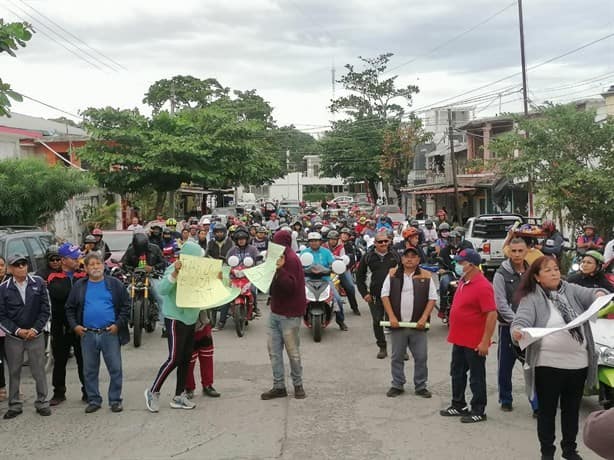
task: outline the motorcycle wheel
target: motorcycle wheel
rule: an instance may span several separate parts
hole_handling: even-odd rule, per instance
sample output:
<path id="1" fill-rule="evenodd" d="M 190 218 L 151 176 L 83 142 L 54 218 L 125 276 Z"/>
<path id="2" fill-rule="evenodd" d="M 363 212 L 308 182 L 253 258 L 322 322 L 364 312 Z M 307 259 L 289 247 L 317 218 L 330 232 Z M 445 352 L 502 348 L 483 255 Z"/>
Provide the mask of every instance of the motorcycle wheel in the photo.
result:
<path id="1" fill-rule="evenodd" d="M 144 302 L 145 307 L 144 310 L 144 317 L 146 318 L 145 323 L 145 328 L 146 332 L 151 333 L 155 331 L 157 323 L 157 314 L 156 308 L 157 310 L 157 304 L 147 299 Z"/>
<path id="2" fill-rule="evenodd" d="M 321 315 L 311 315 L 310 319 L 312 327 L 312 331 L 314 342 L 319 342 L 321 341 L 322 333 L 322 319 Z"/>
<path id="3" fill-rule="evenodd" d="M 247 322 L 246 315 L 247 317 L 247 307 L 244 303 L 242 304 L 238 304 L 234 305 L 234 319 L 235 329 L 238 337 L 243 337 L 245 333 Z"/>
<path id="4" fill-rule="evenodd" d="M 141 298 L 135 300 L 133 304 L 132 310 L 133 322 L 133 343 L 135 348 L 140 347 L 142 341 L 143 319 L 143 299 Z"/>

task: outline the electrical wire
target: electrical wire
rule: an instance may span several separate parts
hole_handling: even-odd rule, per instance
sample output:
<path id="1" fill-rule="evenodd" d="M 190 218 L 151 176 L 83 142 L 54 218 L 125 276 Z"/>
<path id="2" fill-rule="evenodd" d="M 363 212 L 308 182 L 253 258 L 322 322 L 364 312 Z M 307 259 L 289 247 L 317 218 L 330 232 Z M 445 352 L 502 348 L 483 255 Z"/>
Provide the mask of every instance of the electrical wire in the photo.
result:
<path id="1" fill-rule="evenodd" d="M 123 65 L 91 46 L 73 33 L 68 30 L 46 15 L 23 0 L 18 0 L 18 1 L 55 26 L 94 52 L 114 65 L 124 70 L 128 70 Z"/>

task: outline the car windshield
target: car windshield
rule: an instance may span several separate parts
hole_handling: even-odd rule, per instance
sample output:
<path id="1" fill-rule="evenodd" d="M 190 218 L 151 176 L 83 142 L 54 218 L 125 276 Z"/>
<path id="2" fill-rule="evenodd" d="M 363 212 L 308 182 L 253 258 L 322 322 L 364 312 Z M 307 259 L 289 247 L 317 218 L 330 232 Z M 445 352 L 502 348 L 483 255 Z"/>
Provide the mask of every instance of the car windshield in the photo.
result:
<path id="1" fill-rule="evenodd" d="M 105 233 L 103 238 L 109 247 L 110 251 L 122 251 L 126 250 L 131 242 L 132 242 L 133 232 L 119 232 L 115 233 Z"/>

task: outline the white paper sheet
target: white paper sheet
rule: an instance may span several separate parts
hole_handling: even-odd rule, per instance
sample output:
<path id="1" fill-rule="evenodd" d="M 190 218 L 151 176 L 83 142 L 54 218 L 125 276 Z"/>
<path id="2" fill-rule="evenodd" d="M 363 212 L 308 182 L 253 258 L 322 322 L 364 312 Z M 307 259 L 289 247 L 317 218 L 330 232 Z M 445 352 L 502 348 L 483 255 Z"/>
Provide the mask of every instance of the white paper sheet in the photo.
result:
<path id="1" fill-rule="evenodd" d="M 584 313 L 580 315 L 563 327 L 557 328 L 522 328 L 523 336 L 519 342 L 519 346 L 523 350 L 531 344 L 544 337 L 553 333 L 574 328 L 592 319 L 598 312 L 602 308 L 610 302 L 614 298 L 614 294 L 610 294 L 604 296 L 598 297 Z"/>

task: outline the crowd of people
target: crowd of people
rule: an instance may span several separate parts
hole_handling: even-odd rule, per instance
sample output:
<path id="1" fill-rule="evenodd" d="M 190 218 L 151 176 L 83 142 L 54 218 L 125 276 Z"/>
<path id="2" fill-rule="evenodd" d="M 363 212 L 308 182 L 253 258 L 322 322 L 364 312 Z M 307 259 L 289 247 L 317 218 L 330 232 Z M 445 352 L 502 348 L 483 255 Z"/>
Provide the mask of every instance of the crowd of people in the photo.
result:
<path id="1" fill-rule="evenodd" d="M 146 232 L 138 218 L 132 220 L 133 240 L 120 262 L 125 271 L 140 267 L 149 272 L 159 271 L 162 277 L 153 286 L 169 347 L 168 356 L 145 392 L 146 408 L 158 413 L 160 389 L 171 373 L 176 371 L 176 388 L 170 406 L 176 409 L 192 409 L 195 389 L 194 366 L 199 361 L 204 395 L 218 398 L 220 394 L 213 386 L 213 331 L 223 330 L 228 316 L 228 304 L 216 316 L 176 305 L 176 282 L 181 273 L 180 253 L 213 258 L 228 262 L 229 258 L 262 260 L 271 240 L 285 248 L 269 291 L 268 344 L 274 387 L 260 395 L 263 400 L 286 397 L 283 357 L 284 347 L 289 358 L 295 398 L 305 398 L 298 333 L 306 308 L 304 271 L 298 256 L 309 252 L 314 263 L 330 269 L 334 261 L 344 259 L 347 269 L 339 278 L 353 314 L 360 315 L 357 291 L 369 307 L 378 360 L 387 358 L 389 340 L 392 383 L 386 395 L 393 398 L 403 394 L 406 381 L 404 365 L 410 351 L 414 361 L 413 380 L 415 394 L 426 399 L 432 396 L 428 386 L 428 333 L 432 312 L 442 309 L 443 296 L 453 280 L 458 284 L 449 309 L 448 341 L 452 346 L 450 363 L 452 392 L 449 406 L 439 412 L 443 417 L 459 417 L 464 424 L 487 421 L 486 358 L 497 330 L 498 402 L 503 412 L 513 411 L 512 374 L 516 361 L 523 360 L 528 399 L 536 420 L 542 459 L 554 458 L 555 420 L 560 401 L 563 458 L 579 459 L 576 442 L 580 403 L 584 389 L 597 383 L 594 343 L 589 324 L 556 333 L 530 345 L 522 357 L 516 349 L 526 327 L 562 327 L 584 312 L 596 298 L 614 291 L 605 269 L 612 261 L 614 240 L 606 244 L 588 223 L 576 243 L 581 261 L 578 272 L 565 278 L 560 272 L 563 237 L 550 220 L 543 223 L 544 241 L 516 236 L 513 227 L 504 244 L 505 259 L 490 282 L 481 271 L 482 255 L 464 237 L 464 228 L 450 225 L 444 209 L 422 223 L 412 216 L 404 226 L 395 227 L 387 213 L 374 217 L 357 209 L 306 213 L 291 219 L 272 211 L 246 213 L 226 221 L 188 219 L 182 222 L 159 215 Z M 25 255 L 16 254 L 0 262 L 0 325 L 6 336 L 2 338 L 2 352 L 8 365 L 9 390 L 7 395 L 3 364 L 0 368 L 0 397 L 10 400 L 5 420 L 22 414 L 20 383 L 23 352 L 27 351 L 36 385 L 35 410 L 42 416 L 52 415 L 50 408 L 66 400 L 66 364 L 71 353 L 75 355 L 86 413 L 96 412 L 103 405 L 98 385 L 101 354 L 111 378 L 107 401 L 113 413 L 123 410 L 121 346 L 129 341 L 130 302 L 125 286 L 109 273 L 105 262 L 111 256 L 100 229 L 85 237 L 82 247 L 67 243 L 49 248 L 46 267 L 35 275 L 29 274 Z M 52 396 L 48 400 L 44 332 L 48 322 L 53 357 Z M 333 287 L 339 330 L 347 331 L 342 295 Z M 435 261 L 440 267 L 435 273 L 424 268 L 424 264 Z M 468 404 L 465 395 L 468 378 L 472 397 Z"/>

